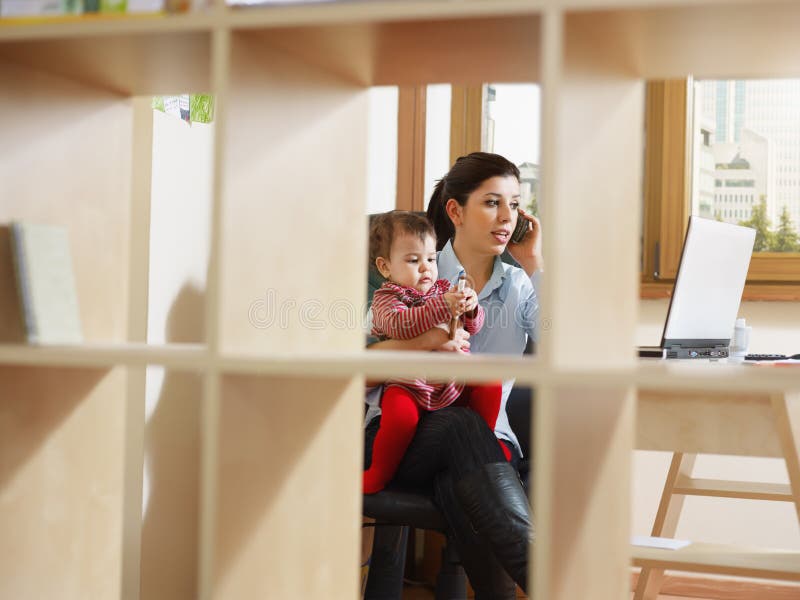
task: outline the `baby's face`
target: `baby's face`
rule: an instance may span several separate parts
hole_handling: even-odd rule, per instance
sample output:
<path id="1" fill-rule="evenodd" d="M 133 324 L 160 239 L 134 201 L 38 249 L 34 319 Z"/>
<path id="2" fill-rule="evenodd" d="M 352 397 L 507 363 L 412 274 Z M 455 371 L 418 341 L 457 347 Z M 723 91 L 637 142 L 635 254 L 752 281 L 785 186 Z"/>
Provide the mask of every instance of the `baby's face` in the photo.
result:
<path id="1" fill-rule="evenodd" d="M 390 252 L 390 257 L 386 264 L 389 279 L 397 284 L 413 288 L 423 293 L 427 292 L 432 287 L 438 276 L 436 247 L 434 238 L 429 235 L 423 240 L 415 234 L 401 233 L 394 238 Z"/>

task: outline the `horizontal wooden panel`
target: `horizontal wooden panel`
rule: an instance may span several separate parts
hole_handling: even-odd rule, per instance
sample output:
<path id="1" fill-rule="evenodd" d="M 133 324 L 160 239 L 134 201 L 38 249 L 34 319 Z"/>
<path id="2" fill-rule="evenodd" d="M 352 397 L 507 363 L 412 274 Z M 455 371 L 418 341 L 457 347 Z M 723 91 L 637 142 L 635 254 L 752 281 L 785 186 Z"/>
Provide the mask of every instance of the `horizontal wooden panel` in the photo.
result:
<path id="1" fill-rule="evenodd" d="M 51 367 L 110 367 L 120 364 L 131 366 L 160 365 L 175 369 L 198 370 L 209 366 L 204 345 L 196 344 L 181 344 L 151 345 L 139 343 L 121 344 L 85 344 L 77 346 L 37 346 L 0 344 L 0 364 Z"/>
<path id="2" fill-rule="evenodd" d="M 197 32 L 135 33 L 106 34 L 84 37 L 67 36 L 63 38 L 49 37 L 33 40 L 3 41 L 0 45 L 0 60 L 9 62 L 58 75 L 126 96 L 137 95 L 152 95 L 206 92 L 210 91 L 210 32 Z"/>
<path id="3" fill-rule="evenodd" d="M 319 378 L 363 375 L 374 379 L 422 375 L 432 378 L 456 378 L 466 381 L 491 381 L 516 378 L 518 384 L 563 386 L 570 385 L 592 388 L 617 388 L 631 385 L 654 390 L 704 390 L 710 392 L 723 392 L 727 390 L 760 392 L 766 399 L 766 393 L 800 389 L 800 368 L 751 365 L 709 364 L 705 362 L 643 360 L 630 369 L 555 369 L 533 358 L 513 355 L 474 355 L 467 357 L 459 355 L 406 352 L 373 351 L 339 352 L 335 354 L 284 353 L 228 353 L 216 357 L 202 345 L 188 344 L 149 345 L 143 344 L 89 344 L 75 347 L 65 346 L 36 347 L 21 345 L 0 345 L 0 364 L 39 367 L 46 369 L 64 367 L 98 367 L 160 365 L 176 370 L 192 371 L 214 369 L 233 374 L 280 375 L 302 378 Z"/>
<path id="4" fill-rule="evenodd" d="M 258 37 L 265 46 L 285 50 L 307 62 L 324 68 L 363 85 L 412 85 L 447 82 L 463 84 L 481 84 L 487 81 L 508 82 L 538 81 L 539 45 L 539 17 L 523 15 L 510 18 L 463 19 L 348 24 L 310 27 L 274 28 L 241 32 L 239 36 Z"/>
<path id="5" fill-rule="evenodd" d="M 580 10 L 605 9 L 610 6 L 632 8 L 674 6 L 686 6 L 687 0 L 591 0 L 384 0 L 346 1 L 310 6 L 287 5 L 279 6 L 242 7 L 231 9 L 226 20 L 236 27 L 270 27 L 296 25 L 313 25 L 350 22 L 365 22 L 407 20 L 413 18 L 438 19 L 460 17 L 527 15 L 540 12 L 550 8 L 560 8 L 566 10 Z M 758 4 L 762 0 L 703 0 L 706 5 L 726 6 L 733 2 Z"/>
<path id="6" fill-rule="evenodd" d="M 597 48 L 607 54 L 615 52 L 635 74 L 647 79 L 668 79 L 692 75 L 705 78 L 794 77 L 800 75 L 800 38 L 796 33 L 800 24 L 800 6 L 796 2 L 766 1 L 695 6 L 682 6 L 572 13 L 568 19 L 568 44 L 578 44 L 582 41 L 575 35 L 591 30 Z"/>

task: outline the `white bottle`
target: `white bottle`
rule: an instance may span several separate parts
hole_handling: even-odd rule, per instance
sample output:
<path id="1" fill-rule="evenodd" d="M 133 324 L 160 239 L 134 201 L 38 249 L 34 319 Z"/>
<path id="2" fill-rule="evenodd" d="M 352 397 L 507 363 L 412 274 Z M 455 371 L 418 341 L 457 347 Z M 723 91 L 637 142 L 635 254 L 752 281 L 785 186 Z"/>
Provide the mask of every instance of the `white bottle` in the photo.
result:
<path id="1" fill-rule="evenodd" d="M 737 318 L 735 325 L 733 335 L 730 346 L 730 356 L 735 359 L 743 360 L 746 355 L 749 344 L 750 333 L 753 327 L 746 326 L 746 320 L 743 318 Z"/>

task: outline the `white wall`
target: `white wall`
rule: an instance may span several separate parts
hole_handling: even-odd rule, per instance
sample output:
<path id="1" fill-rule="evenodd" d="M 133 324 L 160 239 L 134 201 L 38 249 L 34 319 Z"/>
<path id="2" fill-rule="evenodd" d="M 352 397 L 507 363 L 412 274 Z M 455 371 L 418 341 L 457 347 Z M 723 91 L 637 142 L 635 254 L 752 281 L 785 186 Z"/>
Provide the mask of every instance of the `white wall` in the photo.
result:
<path id="1" fill-rule="evenodd" d="M 398 88 L 394 86 L 378 86 L 369 89 L 368 158 L 367 172 L 367 214 L 386 212 L 395 209 L 397 187 L 398 101 Z"/>
<path id="2" fill-rule="evenodd" d="M 687 497 L 682 518 L 677 533 L 678 538 L 721 543 L 731 543 L 771 547 L 800 549 L 800 532 L 795 511 L 790 503 L 727 499 Z M 744 302 L 738 315 L 744 317 L 753 328 L 749 350 L 753 352 L 791 354 L 800 352 L 800 303 L 782 302 Z M 669 453 L 643 451 L 636 451 L 634 458 L 633 520 L 632 527 L 634 535 L 649 535 L 671 458 Z M 730 457 L 713 455 L 698 456 L 694 472 L 695 477 L 748 480 L 779 483 L 787 483 L 789 479 L 782 459 Z M 662 330 L 668 307 L 668 300 L 647 300 L 641 302 L 637 342 L 641 345 L 656 345 L 660 342 Z"/>
<path id="3" fill-rule="evenodd" d="M 213 125 L 197 124 L 188 125 L 177 118 L 155 111 L 153 117 L 153 167 L 152 174 L 148 324 L 147 341 L 152 344 L 173 343 L 198 343 L 204 341 L 204 297 L 209 249 Z M 168 372 L 158 366 L 147 369 L 141 584 L 141 597 L 153 600 L 196 597 L 199 478 L 199 438 L 202 385 L 197 374 Z M 172 534 L 166 538 L 162 531 Z"/>

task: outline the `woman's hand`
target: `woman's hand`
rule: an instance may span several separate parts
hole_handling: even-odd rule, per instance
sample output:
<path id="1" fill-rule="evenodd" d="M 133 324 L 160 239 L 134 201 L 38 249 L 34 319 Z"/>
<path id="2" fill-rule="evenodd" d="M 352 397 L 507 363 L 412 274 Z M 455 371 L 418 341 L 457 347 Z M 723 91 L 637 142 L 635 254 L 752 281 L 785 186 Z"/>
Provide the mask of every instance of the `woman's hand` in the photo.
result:
<path id="1" fill-rule="evenodd" d="M 450 289 L 450 291 L 444 294 L 444 298 L 450 310 L 452 318 L 458 317 L 464 313 L 466 309 L 466 291 L 459 292 L 455 286 Z"/>
<path id="2" fill-rule="evenodd" d="M 477 294 L 474 289 L 470 288 L 465 288 L 464 292 L 465 296 L 465 308 L 464 312 L 470 314 L 473 312 L 478 305 L 478 299 Z"/>
<path id="3" fill-rule="evenodd" d="M 528 220 L 528 231 L 520 242 L 508 244 L 507 248 L 512 257 L 516 260 L 529 276 L 533 274 L 535 270 L 543 270 L 541 225 L 538 219 L 534 216 L 527 213 L 523 209 L 518 209 L 518 218 Z"/>
<path id="4" fill-rule="evenodd" d="M 454 340 L 450 340 L 448 332 L 439 327 L 434 327 L 413 338 L 406 340 L 396 340 L 390 339 L 374 343 L 366 348 L 370 350 L 437 351 L 463 352 L 471 347 L 468 341 L 470 334 L 461 328 L 457 329 Z"/>
<path id="5" fill-rule="evenodd" d="M 462 328 L 457 329 L 453 340 L 450 340 L 447 332 L 439 328 L 434 328 L 441 332 L 444 337 L 443 343 L 437 348 L 434 350 L 442 352 L 453 352 L 466 353 L 470 346 L 468 339 L 470 335 L 467 331 Z"/>

